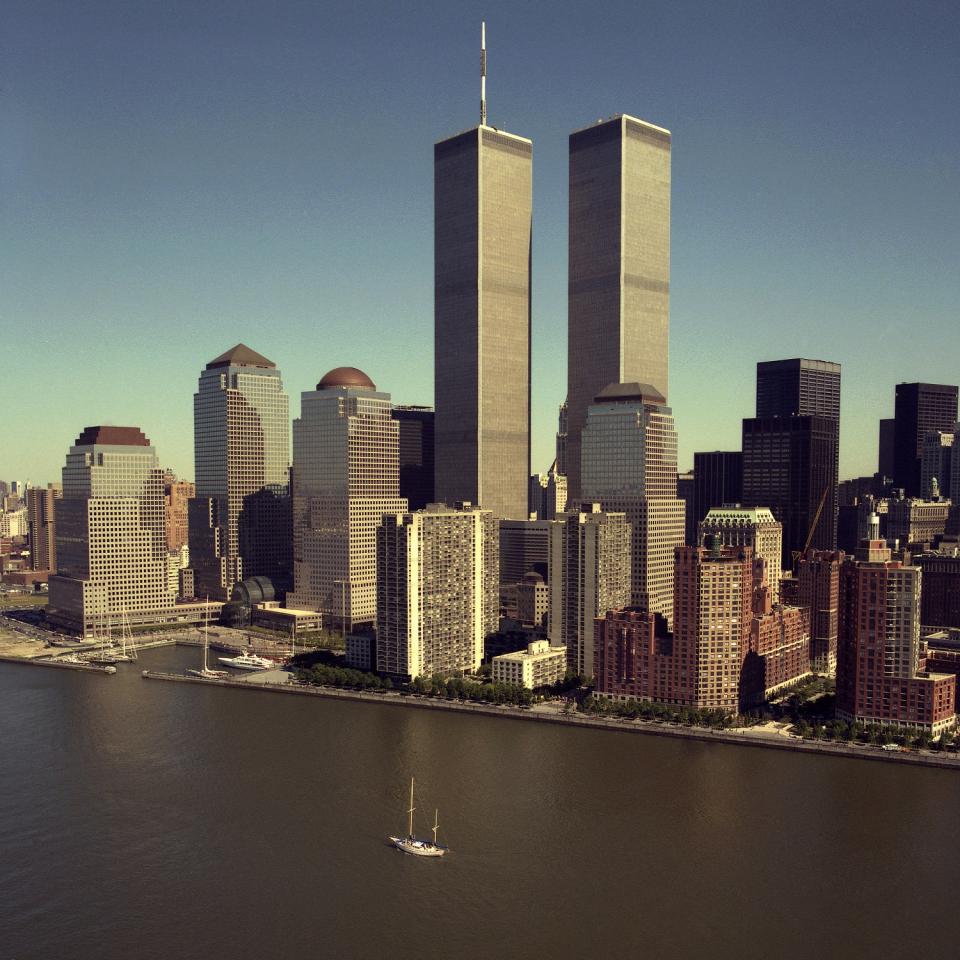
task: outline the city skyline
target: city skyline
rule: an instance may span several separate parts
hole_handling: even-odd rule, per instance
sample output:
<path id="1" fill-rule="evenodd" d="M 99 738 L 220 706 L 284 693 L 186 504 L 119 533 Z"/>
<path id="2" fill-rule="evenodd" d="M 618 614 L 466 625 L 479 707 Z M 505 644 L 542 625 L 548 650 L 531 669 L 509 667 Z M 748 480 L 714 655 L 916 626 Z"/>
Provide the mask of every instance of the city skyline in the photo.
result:
<path id="1" fill-rule="evenodd" d="M 192 479 L 189 405 L 197 363 L 240 341 L 275 358 L 294 394 L 308 387 L 320 369 L 346 364 L 362 367 L 400 403 L 432 403 L 432 144 L 476 121 L 478 13 L 445 11 L 433 25 L 446 44 L 418 38 L 425 21 L 369 23 L 357 14 L 332 13 L 333 37 L 323 35 L 324 20 L 285 8 L 265 38 L 253 13 L 232 18 L 214 65 L 192 67 L 183 60 L 192 17 L 166 25 L 145 63 L 132 56 L 148 13 L 121 17 L 110 27 L 68 11 L 53 31 L 39 4 L 16 10 L 2 50 L 6 63 L 0 109 L 5 129 L 0 175 L 5 203 L 1 240 L 12 251 L 0 268 L 0 317 L 5 329 L 31 330 L 38 349 L 23 358 L 19 373 L 50 384 L 46 405 L 4 425 L 2 472 L 40 484 L 56 480 L 61 449 L 86 423 L 139 424 L 151 436 L 165 465 Z M 877 418 L 892 415 L 896 382 L 951 382 L 949 343 L 960 281 L 951 268 L 958 214 L 955 165 L 960 126 L 944 103 L 956 65 L 931 3 L 904 12 L 880 3 L 866 17 L 822 5 L 801 11 L 709 13 L 695 21 L 657 6 L 643 14 L 616 7 L 604 25 L 551 19 L 541 34 L 536 12 L 493 7 L 488 17 L 490 123 L 530 135 L 534 143 L 532 470 L 547 470 L 566 379 L 566 137 L 598 117 L 627 111 L 669 128 L 674 134 L 671 386 L 683 470 L 697 449 L 736 449 L 741 418 L 751 415 L 754 363 L 793 356 L 837 360 L 845 369 L 840 477 L 875 470 Z M 253 77 L 239 77 L 230 58 L 259 42 L 264 46 Z M 657 27 L 658 43 L 641 65 L 630 54 L 645 25 Z M 383 94 L 387 77 L 412 92 L 399 111 Z M 370 139 L 364 106 L 395 140 Z M 734 41 L 722 62 L 712 50 L 715 30 Z M 38 45 L 66 56 L 25 60 L 20 51 Z M 573 80 L 556 62 L 584 49 Z M 917 155 L 914 132 L 921 126 L 938 132 Z M 368 81 L 351 90 L 345 80 L 362 68 Z M 624 29 L 596 54 L 612 23 Z M 342 155 L 332 151 L 331 128 L 345 141 Z M 361 322 L 377 334 L 355 339 Z M 162 349 L 148 338 L 162 330 Z M 67 88 L 70 67 L 81 77 Z"/>

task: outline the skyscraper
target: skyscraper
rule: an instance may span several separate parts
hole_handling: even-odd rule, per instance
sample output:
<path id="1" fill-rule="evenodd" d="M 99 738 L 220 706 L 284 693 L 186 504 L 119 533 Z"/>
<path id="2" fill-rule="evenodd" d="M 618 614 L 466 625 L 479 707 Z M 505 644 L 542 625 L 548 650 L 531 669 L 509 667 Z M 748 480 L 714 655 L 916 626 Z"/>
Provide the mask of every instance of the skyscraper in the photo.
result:
<path id="1" fill-rule="evenodd" d="M 782 527 L 768 508 L 746 508 L 730 506 L 711 509 L 699 527 L 698 543 L 703 543 L 706 536 L 715 535 L 724 546 L 749 546 L 756 557 L 765 562 L 765 576 L 772 604 L 779 604 L 779 587 L 781 572 L 782 546 Z"/>
<path id="2" fill-rule="evenodd" d="M 878 450 L 878 472 L 880 476 L 892 479 L 895 471 L 895 418 L 884 418 L 879 421 Z"/>
<path id="3" fill-rule="evenodd" d="M 568 667 L 582 677 L 594 675 L 594 621 L 610 610 L 627 606 L 630 600 L 630 527 L 624 513 L 603 512 L 599 503 L 583 504 L 581 511 L 563 514 L 549 524 L 550 552 L 549 583 L 549 636 L 553 646 L 566 646 Z"/>
<path id="4" fill-rule="evenodd" d="M 745 506 L 768 506 L 783 525 L 783 567 L 789 567 L 794 552 L 802 552 L 811 536 L 810 546 L 830 550 L 836 547 L 838 505 L 837 490 L 839 467 L 840 365 L 829 361 L 796 359 L 757 363 L 756 418 L 743 420 L 743 480 L 742 501 Z"/>
<path id="5" fill-rule="evenodd" d="M 635 382 L 650 384 L 666 401 L 668 386 L 670 240 L 671 132 L 627 115 L 620 115 L 570 134 L 569 145 L 568 393 L 567 466 L 571 501 L 584 496 L 581 486 L 581 435 L 593 398 L 610 383 Z"/>
<path id="6" fill-rule="evenodd" d="M 955 676 L 925 672 L 920 641 L 920 568 L 890 560 L 890 551 L 880 542 L 865 542 L 864 548 L 858 550 L 859 561 L 847 558 L 841 571 L 841 622 L 837 666 L 837 715 L 845 720 L 925 731 L 935 736 L 955 725 Z"/>
<path id="7" fill-rule="evenodd" d="M 694 452 L 693 530 L 695 531 L 711 509 L 741 502 L 742 494 L 743 459 L 741 451 Z M 689 545 L 697 545 L 695 537 Z"/>
<path id="8" fill-rule="evenodd" d="M 400 496 L 407 499 L 410 511 L 420 509 L 435 501 L 434 488 L 435 459 L 434 428 L 435 413 L 431 407 L 394 405 L 391 416 L 398 422 L 399 478 Z"/>
<path id="9" fill-rule="evenodd" d="M 937 481 L 939 497 L 959 499 L 952 494 L 952 457 L 955 437 L 953 431 L 927 431 L 923 439 L 921 455 L 921 498 L 930 498 L 933 493 L 933 480 Z"/>
<path id="10" fill-rule="evenodd" d="M 749 547 L 723 547 L 715 537 L 707 547 L 680 547 L 676 553 L 676 593 L 673 632 L 673 652 L 674 670 L 679 674 L 673 700 L 704 709 L 721 709 L 735 714 L 739 710 L 741 669 L 749 649 L 753 606 L 753 554 Z"/>
<path id="11" fill-rule="evenodd" d="M 558 427 L 556 435 L 555 458 L 555 466 L 558 473 L 564 477 L 568 476 L 567 455 L 568 425 L 568 405 L 565 400 L 558 410 Z"/>
<path id="12" fill-rule="evenodd" d="M 443 502 L 471 501 L 500 518 L 524 519 L 527 515 L 527 484 L 530 471 L 530 362 L 532 162 L 532 141 L 487 125 L 485 93 L 481 99 L 481 125 L 434 144 L 435 366 L 435 494 Z M 483 52 L 482 75 L 487 63 Z"/>
<path id="13" fill-rule="evenodd" d="M 163 474 L 155 450 L 137 427 L 94 426 L 85 428 L 69 450 L 63 470 L 63 497 L 57 505 L 57 575 L 50 578 L 48 618 L 54 623 L 85 633 L 103 632 L 127 618 L 131 623 L 154 622 L 173 606 L 174 597 L 168 591 L 164 515 Z"/>
<path id="14" fill-rule="evenodd" d="M 498 566 L 497 521 L 492 513 L 463 504 L 453 509 L 440 504 L 432 504 L 422 511 L 387 513 L 376 533 L 377 553 L 377 670 L 403 678 L 439 674 L 448 676 L 478 669 L 483 658 L 485 638 L 496 631 L 498 608 Z"/>
<path id="15" fill-rule="evenodd" d="M 743 422 L 743 505 L 748 506 L 768 506 L 783 526 L 783 568 L 790 569 L 793 551 L 803 552 L 812 528 L 809 546 L 826 550 L 834 550 L 836 543 L 836 523 L 837 433 L 835 421 L 821 416 L 747 418 Z"/>
<path id="16" fill-rule="evenodd" d="M 195 496 L 195 484 L 188 481 L 178 480 L 170 470 L 164 472 L 165 524 L 168 551 L 178 551 L 188 543 L 188 502 Z"/>
<path id="17" fill-rule="evenodd" d="M 241 343 L 208 363 L 201 374 L 194 404 L 196 496 L 189 504 L 189 548 L 197 595 L 226 600 L 234 583 L 253 575 L 283 580 L 289 577 L 291 531 L 276 528 L 277 518 L 288 514 L 290 449 L 289 402 L 276 364 Z"/>
<path id="18" fill-rule="evenodd" d="M 661 394 L 648 384 L 611 384 L 599 393 L 589 410 L 581 442 L 582 496 L 601 503 L 605 511 L 624 512 L 632 530 L 632 567 L 630 604 L 662 615 L 669 622 L 673 615 L 674 548 L 684 542 L 684 504 L 676 492 L 677 441 L 672 413 Z"/>
<path id="19" fill-rule="evenodd" d="M 958 419 L 958 386 L 952 385 L 921 383 L 903 383 L 895 385 L 894 467 L 894 486 L 904 489 L 907 496 L 921 497 L 927 494 L 921 487 L 921 460 L 924 438 L 928 431 L 951 431 Z"/>
<path id="20" fill-rule="evenodd" d="M 56 572 L 56 511 L 57 503 L 62 497 L 62 487 L 58 484 L 49 484 L 46 488 L 31 487 L 27 489 L 26 494 L 30 555 L 30 566 L 32 570 L 46 570 L 52 573 Z"/>
<path id="21" fill-rule="evenodd" d="M 757 362 L 757 375 L 756 417 L 820 416 L 839 421 L 840 415 L 841 366 L 837 363 L 826 361 L 797 358 L 784 360 Z"/>
<path id="22" fill-rule="evenodd" d="M 797 604 L 808 611 L 811 668 L 818 673 L 833 676 L 836 671 L 837 646 L 839 629 L 839 610 L 840 570 L 844 560 L 843 552 L 811 550 L 798 559 L 796 572 L 797 590 Z"/>
<path id="23" fill-rule="evenodd" d="M 398 421 L 391 416 L 390 394 L 379 392 L 366 374 L 350 366 L 328 371 L 314 390 L 302 393 L 300 417 L 293 422 L 294 454 L 293 477 L 294 591 L 287 599 L 290 607 L 324 612 L 325 619 L 347 628 L 375 622 L 377 607 L 377 530 L 384 515 L 407 512 L 407 500 L 399 496 Z"/>

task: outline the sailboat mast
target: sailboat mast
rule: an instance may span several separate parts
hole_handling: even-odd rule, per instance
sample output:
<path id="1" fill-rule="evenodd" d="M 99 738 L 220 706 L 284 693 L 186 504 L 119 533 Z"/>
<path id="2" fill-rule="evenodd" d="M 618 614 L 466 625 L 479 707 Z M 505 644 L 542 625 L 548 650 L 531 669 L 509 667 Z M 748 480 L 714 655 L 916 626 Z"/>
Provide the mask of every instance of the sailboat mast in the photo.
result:
<path id="1" fill-rule="evenodd" d="M 413 838 L 413 824 L 414 802 L 414 777 L 411 778 L 410 797 L 410 806 L 408 811 L 409 817 L 409 822 L 408 835 Z"/>
<path id="2" fill-rule="evenodd" d="M 437 845 L 437 841 L 438 821 L 438 808 L 435 811 L 435 821 L 434 825 L 432 829 L 433 833 L 433 839 L 434 845 Z"/>
<path id="3" fill-rule="evenodd" d="M 209 597 L 207 595 L 204 613 L 204 634 L 203 657 L 203 669 L 205 673 L 208 669 L 208 635 L 209 613 L 209 609 L 208 605 L 209 601 Z"/>

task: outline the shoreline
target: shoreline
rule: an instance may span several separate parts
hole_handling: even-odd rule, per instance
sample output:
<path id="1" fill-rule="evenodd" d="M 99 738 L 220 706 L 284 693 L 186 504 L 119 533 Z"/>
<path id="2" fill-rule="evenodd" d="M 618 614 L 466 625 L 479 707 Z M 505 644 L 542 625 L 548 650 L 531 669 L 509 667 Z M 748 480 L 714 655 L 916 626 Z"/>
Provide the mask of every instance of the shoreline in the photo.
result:
<path id="1" fill-rule="evenodd" d="M 960 770 L 960 756 L 883 750 L 877 746 L 794 739 L 781 736 L 756 734 L 727 730 L 667 725 L 653 721 L 630 720 L 565 714 L 539 710 L 392 693 L 369 693 L 338 688 L 286 683 L 260 682 L 250 679 L 211 680 L 180 674 L 143 670 L 142 678 L 332 699 L 368 702 L 536 722 L 700 741 L 864 760 L 903 763 L 947 769 Z"/>

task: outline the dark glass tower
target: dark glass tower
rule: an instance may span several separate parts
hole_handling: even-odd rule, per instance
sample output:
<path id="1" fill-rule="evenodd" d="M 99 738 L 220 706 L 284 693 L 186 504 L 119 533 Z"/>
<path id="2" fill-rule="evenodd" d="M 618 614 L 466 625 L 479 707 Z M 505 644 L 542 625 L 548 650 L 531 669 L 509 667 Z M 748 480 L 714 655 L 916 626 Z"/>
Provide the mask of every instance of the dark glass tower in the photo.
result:
<path id="1" fill-rule="evenodd" d="M 688 545 L 697 546 L 697 530 L 709 511 L 727 504 L 739 503 L 742 499 L 743 456 L 740 451 L 694 452 L 694 487 L 692 509 L 692 539 L 688 541 Z"/>
<path id="2" fill-rule="evenodd" d="M 904 489 L 907 496 L 920 497 L 926 494 L 921 488 L 921 459 L 924 437 L 928 431 L 952 431 L 958 417 L 958 386 L 952 385 L 921 383 L 902 383 L 896 385 L 895 399 L 894 452 L 894 486 Z"/>
<path id="3" fill-rule="evenodd" d="M 782 416 L 821 416 L 840 421 L 840 405 L 841 365 L 834 362 L 796 358 L 792 359 L 762 362 L 757 363 L 756 417 Z"/>
<path id="4" fill-rule="evenodd" d="M 837 422 L 826 417 L 796 416 L 755 418 L 743 420 L 743 505 L 748 506 L 768 506 L 783 526 L 783 568 L 790 569 L 793 552 L 803 550 L 815 518 L 816 522 L 810 542 L 811 547 L 828 550 L 835 549 L 837 524 Z"/>
<path id="5" fill-rule="evenodd" d="M 430 407 L 404 406 L 393 406 L 392 417 L 399 424 L 399 486 L 400 496 L 408 500 L 410 510 L 422 509 L 429 503 L 434 502 L 434 412 Z"/>
<path id="6" fill-rule="evenodd" d="M 757 363 L 756 418 L 743 420 L 743 505 L 769 507 L 783 526 L 783 568 L 790 569 L 793 554 L 803 550 L 809 538 L 811 547 L 833 551 L 836 546 L 838 509 L 837 490 L 839 467 L 840 365 L 834 362 L 798 358 Z"/>

